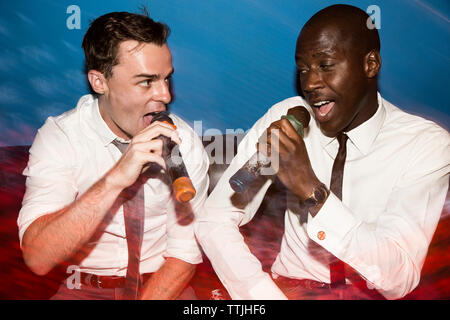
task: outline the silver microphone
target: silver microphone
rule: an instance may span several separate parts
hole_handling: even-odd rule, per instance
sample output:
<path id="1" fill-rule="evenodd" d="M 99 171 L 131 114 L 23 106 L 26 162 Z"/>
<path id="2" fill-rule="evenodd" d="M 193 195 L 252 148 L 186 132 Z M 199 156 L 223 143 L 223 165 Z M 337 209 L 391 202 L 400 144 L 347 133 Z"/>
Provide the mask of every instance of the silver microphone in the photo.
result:
<path id="1" fill-rule="evenodd" d="M 237 171 L 229 180 L 230 185 L 233 190 L 238 193 L 242 193 L 246 191 L 253 181 L 260 176 L 263 168 L 267 168 L 271 166 L 271 160 L 260 152 L 256 152 L 245 164 L 242 168 Z M 310 119 L 310 115 L 307 109 L 301 105 L 288 109 L 287 115 L 282 116 L 281 118 L 285 118 L 289 120 L 292 125 L 299 135 L 303 135 L 303 129 L 308 127 Z"/>

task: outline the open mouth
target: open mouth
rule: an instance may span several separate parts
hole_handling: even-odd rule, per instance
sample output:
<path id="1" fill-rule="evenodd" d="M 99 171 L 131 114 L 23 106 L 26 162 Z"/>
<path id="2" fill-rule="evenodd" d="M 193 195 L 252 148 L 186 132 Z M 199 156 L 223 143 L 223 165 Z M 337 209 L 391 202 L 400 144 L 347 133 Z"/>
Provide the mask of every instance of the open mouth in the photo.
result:
<path id="1" fill-rule="evenodd" d="M 143 117 L 145 125 L 145 126 L 149 126 L 150 125 L 153 118 L 158 112 L 152 112 L 145 114 Z"/>
<path id="2" fill-rule="evenodd" d="M 324 118 L 328 115 L 335 105 L 335 102 L 331 100 L 324 100 L 316 102 L 312 104 L 310 104 L 314 107 L 313 109 L 317 117 L 321 120 L 326 119 Z"/>
<path id="3" fill-rule="evenodd" d="M 168 112 L 167 110 L 164 110 L 160 111 L 150 112 L 144 115 L 143 118 L 146 126 L 149 126 L 152 122 L 155 117 L 161 114 L 168 114 Z"/>
<path id="4" fill-rule="evenodd" d="M 152 117 L 162 112 L 163 111 L 158 111 L 154 112 L 150 112 L 144 115 L 147 116 L 152 116 Z"/>

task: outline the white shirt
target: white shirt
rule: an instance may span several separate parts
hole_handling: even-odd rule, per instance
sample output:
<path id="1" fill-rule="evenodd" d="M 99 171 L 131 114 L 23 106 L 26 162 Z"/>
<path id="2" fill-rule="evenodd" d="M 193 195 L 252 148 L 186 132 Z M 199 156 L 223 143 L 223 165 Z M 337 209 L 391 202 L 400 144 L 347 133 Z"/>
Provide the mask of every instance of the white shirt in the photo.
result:
<path id="1" fill-rule="evenodd" d="M 377 288 L 386 298 L 395 299 L 404 296 L 417 286 L 427 250 L 441 213 L 448 188 L 448 177 L 450 158 L 449 133 L 431 121 L 405 113 L 378 95 L 379 106 L 375 116 L 348 133 L 347 154 L 344 172 L 342 202 L 332 192 L 314 219 L 308 212 L 301 212 L 298 199 L 292 194 L 288 195 L 288 208 L 285 215 L 285 228 L 280 251 L 272 267 L 273 274 L 293 278 L 330 282 L 329 267 L 330 253 L 357 270 L 370 286 Z M 253 256 L 244 242 L 238 227 L 250 221 L 256 212 L 271 182 L 269 179 L 245 206 L 234 206 L 230 200 L 233 193 L 228 180 L 256 151 L 256 142 L 270 124 L 285 114 L 289 108 L 299 105 L 306 106 L 313 117 L 304 135 L 304 139 L 314 172 L 321 182 L 329 186 L 333 162 L 338 150 L 337 139 L 324 136 L 315 122 L 311 108 L 301 97 L 293 97 L 274 105 L 251 129 L 239 146 L 238 152 L 205 204 L 205 210 L 196 221 L 196 235 L 216 272 L 233 299 L 286 299 L 267 273 L 262 272 L 261 263 Z M 325 236 L 323 240 L 319 240 L 318 232 Z"/>
<path id="2" fill-rule="evenodd" d="M 18 220 L 20 242 L 27 227 L 40 216 L 59 210 L 71 203 L 85 192 L 107 172 L 121 158 L 121 152 L 111 143 L 117 136 L 109 128 L 100 115 L 97 98 L 89 94 L 80 98 L 77 107 L 57 117 L 49 117 L 45 123 L 39 130 L 32 145 L 28 164 L 23 173 L 26 177 L 26 190 Z M 185 225 L 177 223 L 177 216 L 169 187 L 158 178 L 148 180 L 144 187 L 145 199 L 145 209 L 144 232 L 141 253 L 140 273 L 156 272 L 164 262 L 164 257 L 174 257 L 193 264 L 202 262 L 200 250 L 194 236 L 193 223 Z M 123 211 L 120 207 L 91 252 L 80 264 L 80 271 L 103 275 L 125 276 L 128 258 Z M 190 203 L 195 216 L 206 199 L 209 181 L 207 173 L 209 162 L 200 139 L 188 125 L 178 117 L 171 114 L 173 120 L 181 139 L 180 150 L 186 167 L 197 193 Z"/>

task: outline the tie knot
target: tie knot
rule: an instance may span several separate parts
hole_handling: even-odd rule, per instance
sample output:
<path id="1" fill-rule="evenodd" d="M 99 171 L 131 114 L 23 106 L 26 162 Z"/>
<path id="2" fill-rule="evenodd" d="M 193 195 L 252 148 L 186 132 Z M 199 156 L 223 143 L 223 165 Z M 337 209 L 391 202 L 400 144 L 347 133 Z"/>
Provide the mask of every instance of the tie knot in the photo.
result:
<path id="1" fill-rule="evenodd" d="M 122 153 L 125 151 L 129 144 L 128 142 L 122 142 L 117 139 L 113 140 L 112 142 L 120 151 Z"/>
<path id="2" fill-rule="evenodd" d="M 348 137 L 345 133 L 341 132 L 337 137 L 338 142 L 340 147 L 344 146 L 346 143 L 348 139 Z"/>

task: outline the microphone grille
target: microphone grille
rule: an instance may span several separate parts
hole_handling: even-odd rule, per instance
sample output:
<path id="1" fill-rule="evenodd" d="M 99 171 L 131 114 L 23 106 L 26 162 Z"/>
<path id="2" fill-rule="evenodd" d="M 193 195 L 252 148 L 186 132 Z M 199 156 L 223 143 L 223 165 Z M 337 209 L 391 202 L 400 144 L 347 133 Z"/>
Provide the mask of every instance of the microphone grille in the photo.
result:
<path id="1" fill-rule="evenodd" d="M 307 109 L 303 106 L 296 106 L 291 108 L 290 108 L 287 113 L 289 115 L 290 115 L 294 116 L 297 120 L 301 122 L 304 128 L 307 128 L 309 125 L 310 119 L 311 117 Z"/>

